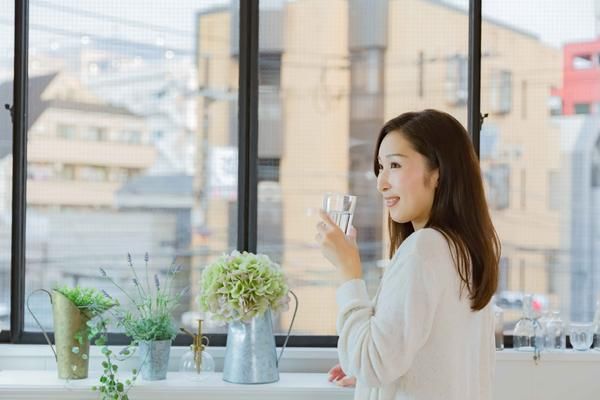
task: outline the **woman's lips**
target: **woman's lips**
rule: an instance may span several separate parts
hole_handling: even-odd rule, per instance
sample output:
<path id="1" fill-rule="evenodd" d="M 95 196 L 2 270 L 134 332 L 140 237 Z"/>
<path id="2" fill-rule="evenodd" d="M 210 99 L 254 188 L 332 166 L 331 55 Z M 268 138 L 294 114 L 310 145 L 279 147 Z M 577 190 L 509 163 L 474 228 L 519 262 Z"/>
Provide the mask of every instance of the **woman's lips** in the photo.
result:
<path id="1" fill-rule="evenodd" d="M 385 198 L 385 203 L 387 207 L 392 207 L 398 202 L 400 198 L 398 197 L 391 197 L 389 198 Z"/>

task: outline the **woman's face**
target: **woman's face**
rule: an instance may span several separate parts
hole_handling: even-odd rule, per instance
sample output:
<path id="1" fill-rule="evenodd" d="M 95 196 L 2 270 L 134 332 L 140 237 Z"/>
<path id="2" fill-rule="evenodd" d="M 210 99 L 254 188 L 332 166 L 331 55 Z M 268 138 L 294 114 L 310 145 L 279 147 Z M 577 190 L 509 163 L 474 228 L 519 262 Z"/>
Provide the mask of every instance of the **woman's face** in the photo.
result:
<path id="1" fill-rule="evenodd" d="M 410 144 L 399 131 L 392 131 L 385 136 L 380 146 L 378 154 L 379 172 L 377 180 L 377 188 L 384 198 L 385 204 L 389 210 L 392 220 L 399 223 L 411 222 L 415 230 L 423 228 L 428 221 L 440 172 L 436 169 L 432 171 L 428 170 L 426 158 L 421 154 L 414 150 Z"/>

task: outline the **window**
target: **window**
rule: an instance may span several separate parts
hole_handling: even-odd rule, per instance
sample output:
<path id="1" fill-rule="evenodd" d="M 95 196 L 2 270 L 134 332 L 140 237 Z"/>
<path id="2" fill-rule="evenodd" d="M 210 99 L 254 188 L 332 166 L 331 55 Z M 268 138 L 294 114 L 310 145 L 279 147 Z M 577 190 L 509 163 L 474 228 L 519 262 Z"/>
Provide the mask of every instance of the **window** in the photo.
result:
<path id="1" fill-rule="evenodd" d="M 491 96 L 490 109 L 493 113 L 500 114 L 505 114 L 510 112 L 512 107 L 512 72 L 508 70 L 494 70 L 491 79 Z M 523 89 L 523 93 L 525 93 L 525 89 Z M 522 100 L 526 100 L 524 96 Z"/>
<path id="2" fill-rule="evenodd" d="M 259 159 L 258 250 L 274 257 L 290 275 L 290 285 L 301 300 L 294 330 L 298 335 L 335 335 L 335 291 L 338 283 L 335 271 L 322 256 L 314 244 L 315 215 L 310 215 L 310 210 L 320 207 L 323 193 L 330 191 L 351 193 L 359 196 L 353 222 L 361 238 L 359 242 L 364 274 L 369 292 L 374 294 L 379 284 L 382 260 L 386 260 L 384 211 L 372 169 L 374 142 L 383 123 L 403 111 L 431 107 L 445 109 L 447 104 L 442 94 L 446 88 L 447 56 L 437 48 L 451 48 L 462 54 L 454 82 L 459 97 L 453 112 L 464 124 L 466 117 L 467 80 L 466 76 L 468 36 L 456 33 L 458 27 L 447 21 L 468 24 L 467 1 L 459 1 L 459 8 L 425 2 L 411 2 L 412 15 L 407 16 L 403 2 L 393 1 L 325 1 L 319 2 L 300 0 L 291 2 L 260 3 L 259 60 L 281 60 L 259 63 L 260 77 L 272 77 L 259 81 Z M 276 332 L 286 332 L 292 313 L 283 313 L 276 323 Z M 279 130 L 269 130 L 264 123 L 273 116 L 266 110 L 278 110 Z M 278 181 L 263 179 L 267 166 L 278 167 Z M 281 70 L 277 74 L 273 70 L 274 65 Z"/>
<path id="3" fill-rule="evenodd" d="M 483 176 L 485 176 L 488 188 L 487 193 L 487 199 L 489 207 L 498 210 L 503 210 L 509 207 L 510 189 L 510 168 L 508 164 L 492 164 Z"/>
<path id="4" fill-rule="evenodd" d="M 192 290 L 175 318 L 190 329 L 199 314 L 195 300 L 202 268 L 220 254 L 237 247 L 238 209 L 247 211 L 248 203 L 238 201 L 238 110 L 238 94 L 240 58 L 239 38 L 240 2 L 203 1 L 168 5 L 154 0 L 141 11 L 108 1 L 95 7 L 69 0 L 60 8 L 33 1 L 29 12 L 41 24 L 30 24 L 29 95 L 30 136 L 28 168 L 26 292 L 59 283 L 78 283 L 103 288 L 96 269 L 103 264 L 125 284 L 125 254 L 131 251 L 137 264 L 149 250 L 154 274 L 176 257 L 185 270 L 181 285 L 192 283 Z M 402 1 L 323 1 L 260 1 L 259 99 L 246 107 L 258 107 L 258 148 L 253 155 L 258 163 L 256 216 L 257 249 L 281 263 L 302 303 L 293 332 L 300 342 L 306 335 L 312 344 L 334 343 L 337 277 L 313 244 L 315 218 L 306 212 L 320 206 L 323 192 L 338 191 L 359 195 L 355 219 L 368 292 L 375 294 L 387 256 L 384 214 L 372 171 L 373 140 L 384 122 L 405 110 L 431 108 L 446 109 L 467 125 L 468 74 L 467 0 L 440 2 L 414 1 L 408 10 Z M 490 114 L 480 135 L 481 166 L 492 217 L 503 244 L 498 304 L 508 304 L 507 327 L 518 317 L 523 293 L 534 292 L 547 308 L 560 309 L 568 320 L 590 314 L 595 293 L 581 277 L 595 274 L 593 260 L 600 258 L 597 243 L 577 229 L 599 212 L 589 204 L 565 221 L 556 206 L 574 208 L 576 199 L 589 199 L 600 182 L 596 150 L 598 132 L 576 130 L 566 116 L 552 117 L 586 99 L 571 99 L 561 60 L 569 59 L 562 45 L 577 40 L 563 32 L 529 34 L 531 18 L 543 18 L 553 27 L 565 22 L 552 6 L 534 15 L 506 4 L 508 18 L 489 2 L 484 2 L 481 112 Z M 11 193 L 11 157 L 0 134 L 0 250 L 0 329 L 7 327 L 8 315 L 1 306 L 9 304 Z M 12 101 L 2 88 L 11 87 L 13 64 L 9 57 L 0 57 L 0 104 Z M 39 298 L 31 301 L 45 328 L 50 328 L 49 305 Z M 573 137 L 582 147 L 562 155 L 561 137 Z M 274 320 L 278 335 L 286 332 L 292 313 L 284 313 Z M 14 42 L 11 23 L 0 26 L 0 45 Z M 204 322 L 207 334 L 225 332 L 209 319 Z M 0 9 L 0 17 L 12 22 L 10 1 Z M 39 331 L 29 315 L 24 315 L 26 332 Z M 56 20 L 77 38 L 53 29 Z M 585 55 L 575 67 L 592 68 Z M 8 115 L 0 109 L 0 124 Z M 561 191 L 561 203 L 551 195 Z"/>
<path id="5" fill-rule="evenodd" d="M 7 0 L 0 0 L 0 17 L 5 22 L 0 25 L 0 48 L 2 52 L 0 59 L 0 341 L 6 340 L 8 336 L 7 331 L 10 331 L 11 305 L 11 256 L 12 240 L 11 236 L 12 214 L 12 178 L 13 174 L 12 167 L 13 163 L 12 144 L 12 126 L 9 112 L 4 109 L 4 104 L 13 104 L 13 90 L 14 36 L 15 2 Z"/>
<path id="6" fill-rule="evenodd" d="M 551 210 L 556 211 L 560 209 L 561 190 L 560 189 L 560 176 L 559 172 L 551 169 L 548 173 L 548 208 Z"/>
<path id="7" fill-rule="evenodd" d="M 468 59 L 466 55 L 456 54 L 448 58 L 447 63 L 446 86 L 446 96 L 447 100 L 450 105 L 462 105 L 466 104 L 468 97 Z"/>
<path id="8" fill-rule="evenodd" d="M 230 237 L 237 235 L 237 142 L 230 142 L 230 131 L 237 133 L 230 123 L 230 114 L 237 114 L 238 59 L 228 56 L 237 46 L 237 30 L 230 23 L 239 3 L 231 1 L 231 7 L 214 7 L 212 0 L 170 4 L 152 0 L 141 8 L 109 1 L 93 7 L 75 0 L 66 0 L 57 8 L 42 2 L 30 4 L 31 19 L 40 23 L 30 24 L 29 41 L 30 50 L 29 99 L 30 129 L 46 133 L 50 128 L 55 132 L 29 144 L 26 259 L 26 293 L 38 288 L 49 289 L 60 283 L 88 285 L 116 293 L 100 276 L 98 268 L 103 267 L 122 285 L 129 286 L 126 256 L 130 252 L 136 265 L 143 265 L 144 251 L 150 254 L 150 274 L 163 274 L 174 257 L 183 267 L 179 290 L 189 285 L 191 290 L 174 317 L 180 325 L 194 331 L 198 310 L 196 302 L 200 273 L 205 265 L 221 254 L 232 250 Z M 10 254 L 6 210 L 1 208 L 0 220 L 0 326 L 5 322 Z M 52 329 L 50 306 L 42 296 L 33 296 L 30 303 L 45 329 Z M 25 331 L 38 333 L 39 329 L 28 313 L 25 317 Z M 0 45 L 9 45 L 8 27 L 0 25 Z M 227 190 L 218 190 L 210 186 L 215 175 Z M 213 149 L 226 148 L 222 158 L 211 159 Z M 207 320 L 204 328 L 207 333 L 220 330 Z M 0 57 L 0 74 L 6 71 L 7 57 Z M 11 196 L 0 187 L 2 206 Z M 198 93 L 196 83 L 205 84 L 206 92 Z M 78 34 L 48 34 L 59 29 Z M 210 69 L 205 71 L 200 59 L 207 59 Z M 0 15 L 5 18 L 6 8 L 1 0 Z M 80 40 L 80 35 L 87 35 L 91 40 Z M 0 171 L 0 186 L 6 177 Z"/>
<path id="9" fill-rule="evenodd" d="M 58 138 L 72 140 L 76 139 L 76 127 L 72 125 L 62 124 L 58 124 L 56 133 Z"/>
<path id="10" fill-rule="evenodd" d="M 569 114 L 575 102 L 575 114 L 589 114 L 592 107 L 579 97 L 583 87 L 593 87 L 599 83 L 598 78 L 588 74 L 584 80 L 578 73 L 568 74 L 571 69 L 582 70 L 596 67 L 591 54 L 596 54 L 597 38 L 548 29 L 533 28 L 533 21 L 543 21 L 547 27 L 564 25 L 564 9 L 576 10 L 568 1 L 549 2 L 543 10 L 527 10 L 514 4 L 505 3 L 500 7 L 484 0 L 482 13 L 490 22 L 482 22 L 482 46 L 495 56 L 482 58 L 481 104 L 490 104 L 490 114 L 484 125 L 490 123 L 498 127 L 498 152 L 482 164 L 490 198 L 490 212 L 502 244 L 503 257 L 510 261 L 510 268 L 501 269 L 501 278 L 506 304 L 515 304 L 510 298 L 519 299 L 526 293 L 532 293 L 541 303 L 543 311 L 560 310 L 563 320 L 582 320 L 593 317 L 597 288 L 585 281 L 599 273 L 591 260 L 600 255 L 600 248 L 590 232 L 581 228 L 598 213 L 587 199 L 591 199 L 592 149 L 598 134 L 596 127 L 575 128 L 575 122 L 582 117 L 562 114 L 563 104 L 565 114 Z M 505 313 L 507 329 L 511 330 L 521 311 L 516 307 L 515 312 Z M 509 88 L 520 81 L 522 96 L 514 96 Z M 578 20 L 593 23 L 593 14 L 582 12 Z M 564 148 L 564 137 L 577 144 L 568 148 Z M 510 112 L 518 107 L 524 107 L 526 101 L 526 112 Z M 493 89 L 486 93 L 485 87 Z"/>
<path id="11" fill-rule="evenodd" d="M 590 54 L 583 54 L 581 55 L 575 55 L 572 60 L 572 66 L 573 68 L 578 70 L 583 69 L 589 69 L 593 67 L 592 55 Z"/>
<path id="12" fill-rule="evenodd" d="M 88 127 L 82 132 L 81 137 L 83 140 L 96 141 L 106 141 L 107 139 L 107 134 L 106 129 L 99 127 Z"/>
<path id="13" fill-rule="evenodd" d="M 574 106 L 574 110 L 575 114 L 590 114 L 591 112 L 591 104 L 587 103 L 575 103 Z"/>

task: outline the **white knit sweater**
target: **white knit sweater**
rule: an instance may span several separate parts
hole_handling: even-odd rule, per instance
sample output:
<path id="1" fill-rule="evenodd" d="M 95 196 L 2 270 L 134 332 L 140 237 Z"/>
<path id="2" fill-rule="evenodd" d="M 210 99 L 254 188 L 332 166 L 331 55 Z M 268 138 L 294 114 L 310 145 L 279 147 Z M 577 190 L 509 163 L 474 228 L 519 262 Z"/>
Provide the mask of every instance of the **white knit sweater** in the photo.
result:
<path id="1" fill-rule="evenodd" d="M 482 311 L 472 312 L 466 288 L 460 299 L 460 280 L 454 264 L 448 244 L 443 235 L 434 229 L 426 228 L 411 234 L 402 244 L 386 269 L 377 293 L 372 301 L 368 297 L 365 282 L 358 279 L 347 281 L 338 288 L 336 295 L 339 311 L 337 322 L 339 359 L 343 370 L 350 376 L 358 377 L 354 399 L 384 400 L 491 400 L 495 363 L 494 324 L 491 302 Z"/>

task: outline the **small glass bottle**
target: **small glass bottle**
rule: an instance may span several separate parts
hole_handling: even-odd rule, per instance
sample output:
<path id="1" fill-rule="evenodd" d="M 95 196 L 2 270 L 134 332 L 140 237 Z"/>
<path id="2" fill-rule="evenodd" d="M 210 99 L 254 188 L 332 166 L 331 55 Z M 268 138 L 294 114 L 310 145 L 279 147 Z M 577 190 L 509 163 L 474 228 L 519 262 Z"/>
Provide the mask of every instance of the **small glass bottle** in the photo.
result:
<path id="1" fill-rule="evenodd" d="M 179 362 L 179 371 L 184 373 L 190 379 L 199 381 L 205 379 L 208 373 L 215 371 L 215 363 L 213 357 L 205 350 L 208 345 L 208 339 L 206 336 L 202 336 L 202 320 L 198 320 L 198 334 L 193 334 L 182 328 L 181 330 L 193 337 L 193 343 L 188 351 L 185 352 Z M 206 339 L 206 344 L 201 342 Z"/>
<path id="2" fill-rule="evenodd" d="M 513 347 L 519 351 L 531 351 L 537 354 L 544 348 L 544 340 L 545 334 L 544 329 L 536 317 L 533 307 L 533 300 L 532 295 L 525 295 L 523 299 L 523 314 L 515 326 L 513 334 Z"/>
<path id="3" fill-rule="evenodd" d="M 600 351 L 600 297 L 599 299 L 596 303 L 596 307 L 595 312 L 593 323 L 594 324 L 593 341 L 592 348 L 595 350 Z"/>
<path id="4" fill-rule="evenodd" d="M 503 327 L 504 323 L 503 312 L 502 308 L 494 304 L 495 338 L 496 350 L 504 350 L 504 342 Z"/>
<path id="5" fill-rule="evenodd" d="M 192 343 L 189 350 L 184 353 L 180 361 L 179 367 L 179 371 L 185 373 L 189 379 L 198 380 L 202 380 L 206 378 L 208 373 L 215 371 L 215 363 L 213 357 L 204 349 L 199 352 L 195 351 L 195 347 Z"/>
<path id="6" fill-rule="evenodd" d="M 553 311 L 552 316 L 546 325 L 546 348 L 551 351 L 562 351 L 566 349 L 566 328 L 560 316 L 560 311 Z"/>

